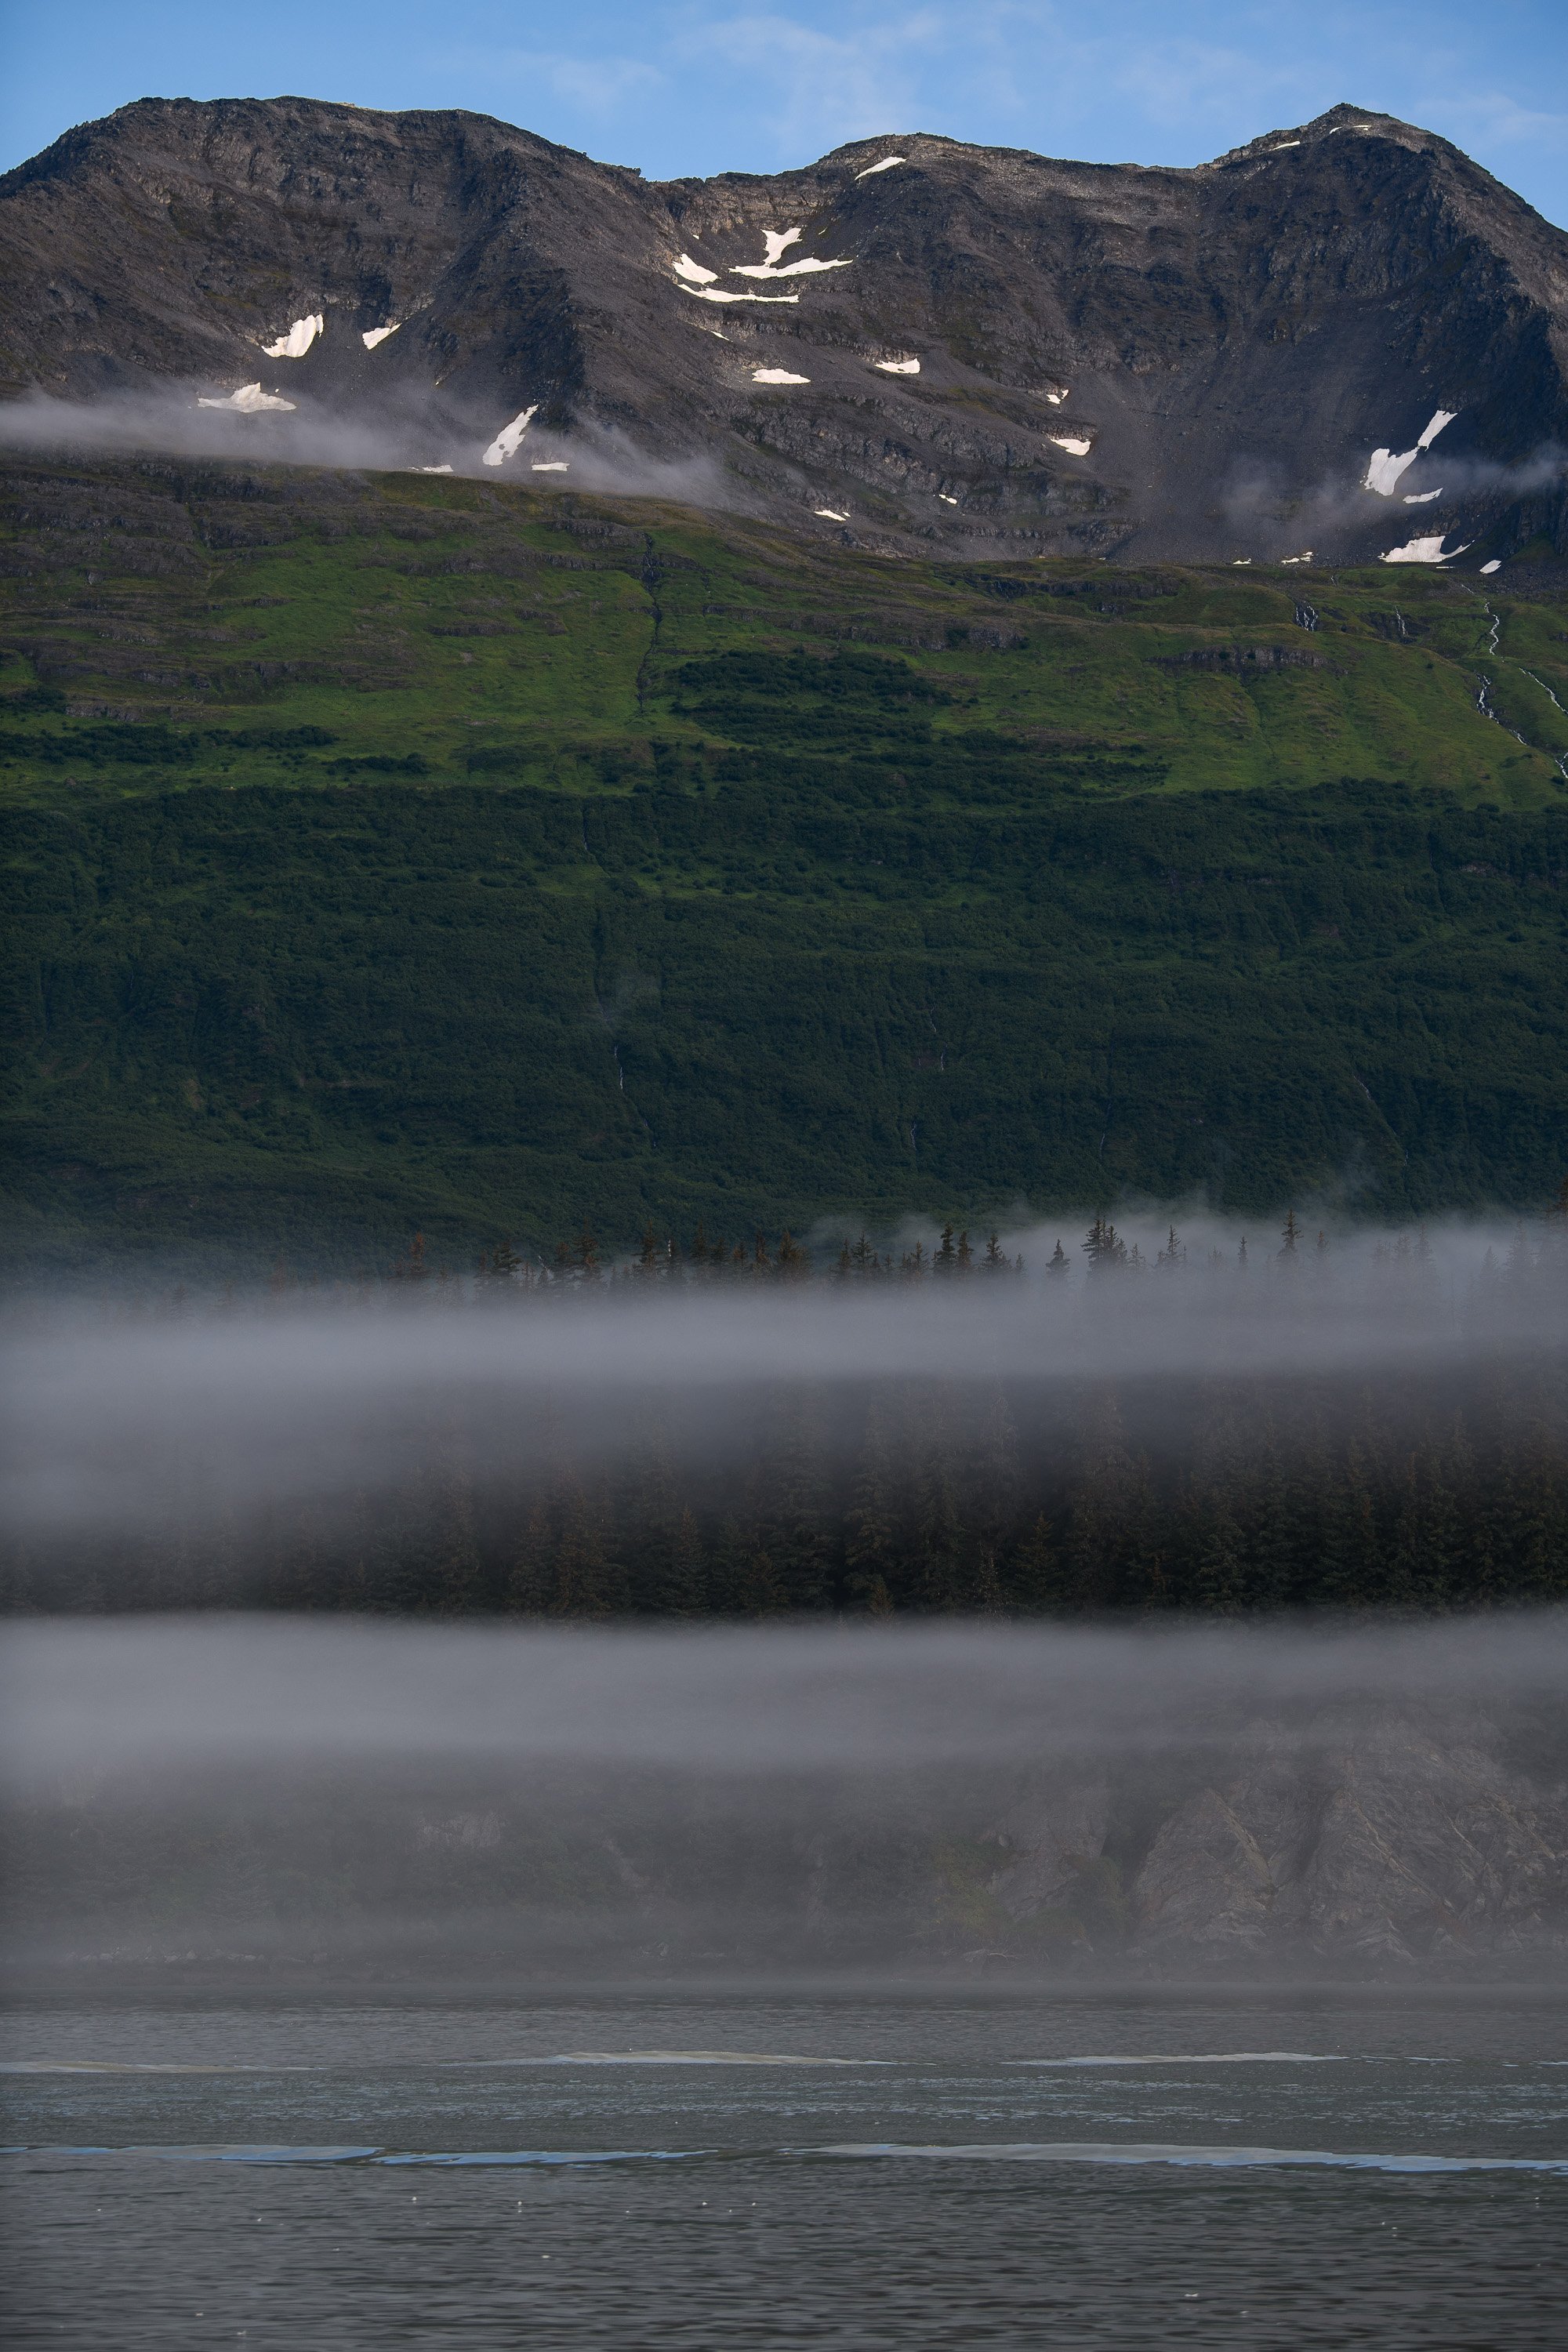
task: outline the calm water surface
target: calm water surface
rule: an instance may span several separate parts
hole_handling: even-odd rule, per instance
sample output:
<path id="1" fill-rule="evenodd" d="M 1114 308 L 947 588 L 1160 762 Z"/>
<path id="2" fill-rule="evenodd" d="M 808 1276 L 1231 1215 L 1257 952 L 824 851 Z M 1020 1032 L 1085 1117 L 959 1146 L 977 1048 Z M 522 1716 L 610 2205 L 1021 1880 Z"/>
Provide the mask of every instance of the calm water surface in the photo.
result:
<path id="1" fill-rule="evenodd" d="M 5 2026 L 5 2322 L 9 2346 L 246 2347 L 256 2352 L 394 2347 L 829 2347 L 1077 2346 L 1548 2347 L 1568 2343 L 1568 2005 L 1514 1999 L 741 1997 L 370 2003 L 273 2000 L 47 2003 L 11 2010 Z"/>

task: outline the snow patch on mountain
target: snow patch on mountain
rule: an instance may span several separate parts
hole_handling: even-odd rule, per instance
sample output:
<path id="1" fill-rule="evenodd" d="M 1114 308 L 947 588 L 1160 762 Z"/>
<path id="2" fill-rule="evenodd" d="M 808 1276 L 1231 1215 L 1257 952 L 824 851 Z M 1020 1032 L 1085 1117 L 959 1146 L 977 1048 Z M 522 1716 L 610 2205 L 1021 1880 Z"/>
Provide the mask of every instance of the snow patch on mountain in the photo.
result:
<path id="1" fill-rule="evenodd" d="M 763 231 L 764 259 L 761 264 L 733 265 L 729 273 L 754 278 L 779 278 L 826 271 L 851 266 L 849 259 L 826 259 L 808 256 L 789 263 L 782 262 L 783 253 L 804 235 L 803 228 L 796 226 L 782 232 Z"/>
<path id="2" fill-rule="evenodd" d="M 294 320 L 285 335 L 275 341 L 262 347 L 267 356 L 279 360 L 285 359 L 296 360 L 305 356 L 317 338 L 324 333 L 324 317 L 321 312 Z"/>
<path id="3" fill-rule="evenodd" d="M 1373 452 L 1362 486 L 1384 497 L 1392 497 L 1399 480 L 1406 470 L 1458 414 L 1437 409 L 1413 447 L 1405 452 L 1397 454 L 1385 447 L 1380 447 Z"/>
<path id="4" fill-rule="evenodd" d="M 1402 546 L 1389 551 L 1379 558 L 1384 563 L 1444 563 L 1467 551 L 1464 546 L 1444 553 L 1443 542 L 1447 534 L 1440 532 L 1413 539 Z"/>
<path id="5" fill-rule="evenodd" d="M 690 285 L 681 289 L 696 298 L 721 303 L 752 302 L 798 304 L 799 295 L 795 293 L 768 295 L 722 288 Z"/>
<path id="6" fill-rule="evenodd" d="M 265 394 L 258 382 L 239 388 L 226 397 L 199 396 L 197 405 L 205 408 L 237 412 L 241 414 L 258 414 L 267 412 L 294 412 L 298 404 L 280 396 Z"/>
<path id="7" fill-rule="evenodd" d="M 499 467 L 509 457 L 514 455 L 537 411 L 538 404 L 533 404 L 521 412 L 501 429 L 483 454 L 482 463 L 488 467 Z"/>

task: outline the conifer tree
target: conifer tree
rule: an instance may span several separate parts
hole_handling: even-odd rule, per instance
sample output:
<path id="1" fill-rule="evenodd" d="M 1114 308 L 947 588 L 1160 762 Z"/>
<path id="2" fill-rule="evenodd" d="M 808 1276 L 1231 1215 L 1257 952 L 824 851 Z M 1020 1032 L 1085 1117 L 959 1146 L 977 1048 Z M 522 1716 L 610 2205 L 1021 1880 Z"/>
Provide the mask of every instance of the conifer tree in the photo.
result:
<path id="1" fill-rule="evenodd" d="M 745 1613 L 752 1617 L 761 1619 L 781 1614 L 788 1605 L 788 1597 L 772 1556 L 757 1530 L 752 1529 L 744 1554 Z"/>
<path id="2" fill-rule="evenodd" d="M 572 1254 L 572 1271 L 574 1280 L 584 1283 L 596 1283 L 602 1279 L 602 1263 L 596 1243 L 584 1219 Z"/>
<path id="3" fill-rule="evenodd" d="M 814 1612 L 833 1604 L 833 1556 L 826 1534 L 826 1500 L 813 1401 L 799 1391 L 783 1400 L 773 1450 L 758 1467 L 756 1519 L 761 1547 L 766 1553 L 785 1608 Z"/>
<path id="4" fill-rule="evenodd" d="M 1321 1598 L 1331 1604 L 1353 1606 L 1384 1589 L 1384 1550 L 1367 1458 L 1361 1441 L 1352 1437 L 1347 1444 L 1342 1472 L 1334 1486 L 1326 1519 L 1323 1545 Z"/>
<path id="5" fill-rule="evenodd" d="M 649 1596 L 660 1614 L 689 1618 L 704 1615 L 708 1605 L 708 1584 L 704 1549 L 694 1514 L 689 1506 L 682 1506 L 666 1548 L 664 1576 L 661 1587 Z"/>
<path id="6" fill-rule="evenodd" d="M 994 1383 L 978 1432 L 964 1482 L 973 1524 L 981 1547 L 996 1559 L 1001 1555 L 1018 1507 L 1019 1473 L 1017 1435 L 1005 1391 L 999 1380 Z"/>
<path id="7" fill-rule="evenodd" d="M 435 1554 L 432 1605 L 445 1614 L 462 1614 L 477 1607 L 480 1597 L 480 1561 L 475 1526 L 472 1469 L 464 1443 L 455 1432 L 448 1432 L 439 1469 L 437 1504 L 438 1538 Z"/>
<path id="8" fill-rule="evenodd" d="M 1082 1244 L 1085 1255 L 1089 1257 L 1090 1273 L 1098 1273 L 1123 1268 L 1127 1263 L 1127 1248 L 1115 1228 L 1101 1213 L 1098 1213 Z"/>
<path id="9" fill-rule="evenodd" d="M 1226 1491 L 1216 1488 L 1194 1495 L 1193 1588 L 1199 1605 L 1209 1614 L 1225 1617 L 1239 1614 L 1247 1601 L 1247 1567 L 1244 1535 Z"/>
<path id="10" fill-rule="evenodd" d="M 915 1475 L 908 1589 L 912 1606 L 927 1612 L 950 1612 L 963 1605 L 967 1596 L 962 1563 L 962 1537 L 953 1493 L 952 1463 L 940 1416 L 919 1446 Z"/>
<path id="11" fill-rule="evenodd" d="M 717 1616 L 731 1618 L 748 1615 L 745 1596 L 745 1554 L 741 1528 L 731 1513 L 721 1520 L 709 1546 L 708 1583 L 710 1608 Z"/>
<path id="12" fill-rule="evenodd" d="M 1095 1610 L 1111 1606 L 1121 1595 L 1131 1466 L 1126 1444 L 1119 1398 L 1113 1386 L 1104 1382 L 1087 1395 L 1080 1413 L 1077 1472 L 1063 1548 L 1067 1576 L 1066 1591 L 1078 1609 Z"/>
<path id="13" fill-rule="evenodd" d="M 415 1233 L 404 1259 L 397 1262 L 393 1270 L 394 1279 L 413 1282 L 423 1282 L 429 1277 L 425 1238 L 422 1233 Z M 279 1268 L 275 1269 L 274 1288 L 287 1286 L 287 1277 L 280 1283 L 278 1278 L 282 1270 L 280 1260 Z"/>
<path id="14" fill-rule="evenodd" d="M 1248 1601 L 1253 1608 L 1274 1609 L 1283 1606 L 1290 1595 L 1297 1579 L 1300 1535 L 1295 1517 L 1296 1496 L 1288 1474 L 1279 1433 L 1268 1417 L 1259 1434 L 1250 1484 L 1251 1574 L 1248 1584 Z"/>
<path id="15" fill-rule="evenodd" d="M 552 1614 L 573 1619 L 598 1619 L 611 1614 L 622 1600 L 606 1554 L 602 1514 L 594 1507 L 580 1480 L 567 1480 L 553 1566 L 553 1589 L 549 1604 Z"/>
<path id="16" fill-rule="evenodd" d="M 861 1454 L 847 1516 L 845 1549 L 847 1594 L 855 1603 L 878 1614 L 891 1607 L 891 1596 L 899 1582 L 895 1562 L 895 1524 L 886 1414 L 880 1400 L 873 1397 L 867 1413 Z"/>
<path id="17" fill-rule="evenodd" d="M 535 1499 L 521 1525 L 507 1565 L 503 1604 L 510 1613 L 532 1617 L 544 1614 L 553 1595 L 552 1566 L 555 1545 L 548 1514 L 542 1501 Z"/>
<path id="18" fill-rule="evenodd" d="M 1065 1568 L 1050 1520 L 1040 1511 L 1013 1553 L 1006 1578 L 1005 1595 L 1013 1607 L 1027 1614 L 1051 1613 L 1062 1609 L 1068 1598 Z"/>
<path id="19" fill-rule="evenodd" d="M 1141 1454 L 1132 1464 L 1127 1477 L 1121 1589 L 1118 1597 L 1122 1603 L 1146 1612 L 1168 1607 L 1173 1598 L 1170 1548 L 1163 1513 L 1154 1494 L 1148 1459 Z"/>
<path id="20" fill-rule="evenodd" d="M 991 1616 L 1002 1614 L 1005 1606 L 1005 1598 L 995 1554 L 988 1544 L 982 1544 L 976 1553 L 966 1606 L 973 1613 Z"/>

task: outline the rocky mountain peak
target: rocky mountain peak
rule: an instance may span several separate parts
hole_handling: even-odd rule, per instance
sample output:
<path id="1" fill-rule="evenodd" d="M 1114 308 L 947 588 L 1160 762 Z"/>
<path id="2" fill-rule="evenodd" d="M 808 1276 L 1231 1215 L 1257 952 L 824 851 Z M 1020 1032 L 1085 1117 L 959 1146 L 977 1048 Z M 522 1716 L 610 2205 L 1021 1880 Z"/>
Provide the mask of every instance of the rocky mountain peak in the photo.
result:
<path id="1" fill-rule="evenodd" d="M 1441 138 L 1347 103 L 1192 169 L 1075 163 L 913 131 L 851 142 L 800 171 L 651 183 L 487 117 L 284 99 L 205 102 L 148 99 L 75 131 L 0 181 L 0 382 L 36 425 L 37 395 L 71 404 L 66 425 L 89 435 L 104 402 L 136 403 L 146 436 L 287 457 L 494 472 L 547 488 L 648 488 L 751 509 L 893 553 L 924 548 L 991 558 L 1066 553 L 1219 561 L 1472 561 L 1564 525 L 1561 450 L 1568 439 L 1568 240 Z"/>

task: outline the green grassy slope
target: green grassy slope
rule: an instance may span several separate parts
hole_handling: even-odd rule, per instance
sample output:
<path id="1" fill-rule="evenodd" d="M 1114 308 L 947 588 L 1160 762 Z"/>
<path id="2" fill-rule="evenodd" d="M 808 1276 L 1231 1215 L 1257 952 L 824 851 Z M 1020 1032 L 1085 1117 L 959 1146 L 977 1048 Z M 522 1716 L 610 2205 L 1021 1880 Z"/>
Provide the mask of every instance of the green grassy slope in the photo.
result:
<path id="1" fill-rule="evenodd" d="M 173 1243 L 371 1259 L 416 1223 L 456 1249 L 504 1233 L 542 1242 L 585 1215 L 616 1242 L 641 1224 L 742 1226 L 1188 1192 L 1252 1208 L 1333 1186 L 1390 1213 L 1542 1197 L 1568 1162 L 1568 997 L 1562 949 L 1568 864 L 1568 597 L 1493 594 L 1441 574 L 921 566 L 724 519 L 420 477 L 325 477 L 150 464 L 5 473 L 0 785 L 10 841 L 10 1244 L 35 1262 Z"/>

